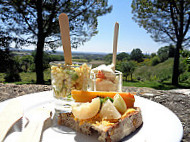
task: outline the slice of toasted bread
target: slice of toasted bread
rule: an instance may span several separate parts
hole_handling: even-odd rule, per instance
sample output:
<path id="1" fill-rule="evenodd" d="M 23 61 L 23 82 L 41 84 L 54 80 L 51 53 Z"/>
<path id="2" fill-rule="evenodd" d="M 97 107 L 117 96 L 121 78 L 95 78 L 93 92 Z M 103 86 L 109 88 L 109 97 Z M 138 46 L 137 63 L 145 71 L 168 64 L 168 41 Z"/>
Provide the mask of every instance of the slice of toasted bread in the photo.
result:
<path id="1" fill-rule="evenodd" d="M 81 132 L 85 134 L 90 135 L 94 132 L 98 132 L 99 135 L 98 140 L 104 142 L 113 142 L 120 141 L 120 140 L 134 131 L 142 124 L 142 120 L 141 111 L 139 107 L 134 107 L 136 108 L 129 108 L 122 116 L 119 120 L 102 120 L 100 119 L 98 114 L 94 117 L 90 119 L 84 120 L 76 120 L 72 113 L 63 113 L 59 114 L 58 123 L 59 125 L 63 125 L 71 128 L 75 130 L 76 131 Z"/>

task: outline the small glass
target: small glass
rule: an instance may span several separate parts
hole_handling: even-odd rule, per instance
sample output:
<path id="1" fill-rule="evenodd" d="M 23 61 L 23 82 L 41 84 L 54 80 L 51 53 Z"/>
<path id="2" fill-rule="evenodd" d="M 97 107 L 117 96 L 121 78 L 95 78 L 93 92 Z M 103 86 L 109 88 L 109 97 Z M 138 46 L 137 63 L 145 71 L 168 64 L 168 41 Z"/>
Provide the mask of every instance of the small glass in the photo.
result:
<path id="1" fill-rule="evenodd" d="M 95 72 L 91 71 L 91 75 L 89 76 L 91 76 L 90 89 L 92 91 L 100 91 L 117 92 L 122 92 L 122 72 L 121 72 L 117 70 L 116 69 L 114 73 L 112 72 L 108 72 L 99 70 Z"/>
<path id="2" fill-rule="evenodd" d="M 54 62 L 50 62 L 51 70 L 51 81 L 53 92 L 55 113 L 71 112 L 71 106 L 74 102 L 71 95 L 71 90 L 75 89 L 76 90 L 82 90 L 86 91 L 88 89 L 90 74 L 91 69 L 91 65 L 90 64 L 75 62 L 71 65 L 65 65 L 65 62 L 55 61 Z"/>

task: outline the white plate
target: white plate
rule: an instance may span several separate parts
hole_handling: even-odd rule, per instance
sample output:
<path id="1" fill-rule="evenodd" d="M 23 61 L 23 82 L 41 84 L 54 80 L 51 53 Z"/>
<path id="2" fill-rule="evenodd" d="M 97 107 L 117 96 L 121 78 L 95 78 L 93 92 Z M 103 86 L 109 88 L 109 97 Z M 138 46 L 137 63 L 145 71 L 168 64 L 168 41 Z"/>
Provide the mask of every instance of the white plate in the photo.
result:
<path id="1" fill-rule="evenodd" d="M 159 104 L 149 100 L 141 97 L 135 96 L 136 101 L 135 102 L 135 106 L 141 107 L 143 120 L 143 125 L 136 131 L 130 135 L 124 138 L 122 141 L 133 142 L 178 142 L 182 139 L 183 133 L 183 129 L 180 121 L 174 113 L 172 112 L 167 108 Z M 82 142 L 97 142 L 97 137 L 95 136 L 87 136 L 80 133 L 78 133 L 66 127 L 63 127 L 64 132 L 60 133 L 55 131 L 50 127 L 44 131 L 42 139 L 42 142 L 55 142 L 64 141 L 75 142 L 73 141 Z M 39 106 L 51 106 L 53 98 L 52 97 L 52 91 L 44 91 L 46 92 L 42 92 L 23 96 L 18 98 L 21 102 L 24 108 L 25 113 L 29 111 L 29 110 Z M 21 127 L 20 123 L 16 124 L 15 124 L 13 132 L 12 132 L 6 137 L 5 142 L 15 142 L 18 137 L 20 133 Z M 9 100 L 0 103 L 0 112 L 4 106 Z"/>

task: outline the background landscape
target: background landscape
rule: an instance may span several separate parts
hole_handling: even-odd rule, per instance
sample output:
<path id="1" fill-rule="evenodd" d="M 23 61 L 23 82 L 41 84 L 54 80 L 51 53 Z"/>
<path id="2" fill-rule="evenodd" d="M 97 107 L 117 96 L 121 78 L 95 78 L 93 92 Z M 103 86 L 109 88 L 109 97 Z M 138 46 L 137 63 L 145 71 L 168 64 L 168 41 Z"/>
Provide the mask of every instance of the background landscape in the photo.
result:
<path id="1" fill-rule="evenodd" d="M 117 62 L 116 69 L 123 72 L 123 86 L 148 87 L 158 89 L 166 89 L 164 90 L 172 89 L 177 87 L 171 84 L 173 63 L 174 51 L 174 46 L 170 45 L 171 46 L 165 46 L 160 48 L 157 53 L 147 54 L 143 54 L 140 49 L 135 49 L 130 53 L 122 52 L 117 54 Z M 3 72 L 0 73 L 0 82 L 4 83 L 13 82 L 17 84 L 35 84 L 36 82 L 35 65 L 34 61 L 35 57 L 35 51 L 31 50 L 16 50 L 12 49 L 11 51 L 7 51 L 7 55 L 3 53 L 4 58 L 9 59 L 9 64 L 2 64 L 0 69 L 10 68 L 9 65 L 15 71 L 12 73 L 6 70 L 3 74 Z M 101 64 L 111 64 L 112 60 L 112 54 L 102 53 L 94 53 L 72 52 L 73 61 L 80 62 L 87 62 L 91 64 L 93 68 Z M 178 88 L 190 88 L 190 63 L 188 59 L 190 55 L 190 51 L 185 50 L 181 53 L 180 62 L 180 69 L 179 84 Z M 64 61 L 63 52 L 54 52 L 56 53 L 48 52 L 44 52 L 44 60 L 43 60 L 45 84 L 51 85 L 51 81 L 50 68 L 49 63 L 52 61 Z M 10 63 L 14 61 L 14 66 Z"/>
<path id="2" fill-rule="evenodd" d="M 90 63 L 95 67 L 101 64 L 110 64 L 112 61 L 112 52 L 113 34 L 115 22 L 119 23 L 118 51 L 116 69 L 123 72 L 123 85 L 127 86 L 150 87 L 158 89 L 190 88 L 190 53 L 189 49 L 190 45 L 190 0 L 170 1 L 151 1 L 145 0 L 141 1 L 133 0 L 120 0 L 120 2 L 113 0 L 72 0 L 66 1 L 62 0 L 50 1 L 42 1 L 44 0 L 33 1 L 21 0 L 23 1 L 14 0 L 0 1 L 0 5 L 1 9 L 0 14 L 0 81 L 2 83 L 31 84 L 50 84 L 51 80 L 49 63 L 52 61 L 64 61 L 62 46 L 60 35 L 59 20 L 60 13 L 66 13 L 69 19 L 70 35 L 72 51 L 73 61 Z"/>

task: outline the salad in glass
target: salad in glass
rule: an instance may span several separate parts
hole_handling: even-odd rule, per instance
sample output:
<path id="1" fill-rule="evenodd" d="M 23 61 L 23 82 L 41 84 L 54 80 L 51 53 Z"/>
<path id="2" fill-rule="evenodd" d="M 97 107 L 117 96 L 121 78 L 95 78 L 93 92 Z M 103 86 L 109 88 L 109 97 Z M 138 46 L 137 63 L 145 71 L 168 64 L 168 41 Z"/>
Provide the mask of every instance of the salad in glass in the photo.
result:
<path id="1" fill-rule="evenodd" d="M 71 90 L 82 90 L 87 91 L 89 82 L 88 84 L 88 82 L 90 77 L 91 66 L 90 64 L 74 62 L 72 65 L 65 65 L 65 63 L 63 62 L 55 61 L 50 63 L 51 69 L 51 82 L 53 91 L 53 95 L 56 100 L 56 104 L 55 109 L 62 110 L 69 106 L 64 105 L 67 104 L 69 104 L 69 101 L 72 101 L 71 94 Z M 65 103 L 62 102 L 65 101 Z"/>

